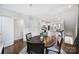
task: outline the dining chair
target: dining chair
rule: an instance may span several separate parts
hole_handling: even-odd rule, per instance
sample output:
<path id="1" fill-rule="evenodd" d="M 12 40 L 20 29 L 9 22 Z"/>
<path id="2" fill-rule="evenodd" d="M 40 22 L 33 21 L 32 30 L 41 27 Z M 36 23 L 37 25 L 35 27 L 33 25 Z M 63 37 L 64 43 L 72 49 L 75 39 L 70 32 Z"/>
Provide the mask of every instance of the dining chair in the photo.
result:
<path id="1" fill-rule="evenodd" d="M 1 53 L 2 54 L 4 54 L 4 46 Z"/>
<path id="2" fill-rule="evenodd" d="M 47 48 L 49 54 L 49 52 L 52 52 L 58 54 L 62 53 L 61 52 L 61 47 L 63 42 L 63 38 L 62 37 L 60 42 L 58 41 L 57 40 L 57 45 L 55 46 L 53 46 L 49 48 Z"/>
<path id="3" fill-rule="evenodd" d="M 28 54 L 44 54 L 44 44 L 38 43 L 33 43 L 27 42 L 27 50 Z"/>
<path id="4" fill-rule="evenodd" d="M 31 33 L 27 33 L 26 36 L 27 41 L 28 41 L 32 38 L 32 34 Z"/>

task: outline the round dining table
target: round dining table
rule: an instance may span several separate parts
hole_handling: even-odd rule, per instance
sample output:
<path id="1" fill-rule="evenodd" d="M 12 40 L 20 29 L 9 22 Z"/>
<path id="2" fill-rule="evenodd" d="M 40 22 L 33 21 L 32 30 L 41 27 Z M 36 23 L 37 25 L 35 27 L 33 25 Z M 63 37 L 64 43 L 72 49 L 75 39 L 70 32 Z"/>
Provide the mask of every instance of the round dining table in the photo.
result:
<path id="1" fill-rule="evenodd" d="M 35 36 L 31 38 L 28 42 L 33 43 L 40 43 L 40 44 L 44 43 L 44 47 L 46 50 L 46 52 L 44 53 L 48 54 L 48 52 L 47 48 L 51 47 L 52 46 L 56 43 L 56 39 L 51 40 L 53 39 L 49 38 L 51 37 L 45 36 L 43 41 L 41 41 L 41 39 L 39 35 L 37 36 Z"/>

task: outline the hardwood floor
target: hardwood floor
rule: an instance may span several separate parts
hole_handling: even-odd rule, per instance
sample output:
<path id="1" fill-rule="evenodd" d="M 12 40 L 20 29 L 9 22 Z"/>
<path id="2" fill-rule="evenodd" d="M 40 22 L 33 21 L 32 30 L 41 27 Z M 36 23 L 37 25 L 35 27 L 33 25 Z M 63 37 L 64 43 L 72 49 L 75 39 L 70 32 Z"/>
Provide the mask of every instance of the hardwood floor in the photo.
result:
<path id="1" fill-rule="evenodd" d="M 10 45 L 12 46 L 5 47 L 4 50 L 4 54 L 14 54 L 14 45 Z"/>
<path id="2" fill-rule="evenodd" d="M 70 44 L 64 43 L 63 42 L 62 49 L 68 54 L 77 54 L 77 51 L 75 46 Z M 78 49 L 78 51 L 79 51 L 79 50 Z"/>
<path id="3" fill-rule="evenodd" d="M 20 39 L 21 40 L 17 40 L 13 43 L 15 44 L 4 48 L 4 54 L 18 54 L 21 50 L 26 44 L 27 43 L 22 41 L 24 40 Z"/>
<path id="4" fill-rule="evenodd" d="M 22 40 L 18 40 L 13 43 L 15 43 L 14 46 L 14 51 L 16 54 L 20 52 L 25 45 L 24 44 L 23 40 L 21 39 Z"/>
<path id="5" fill-rule="evenodd" d="M 21 51 L 24 46 L 26 46 L 26 42 L 22 42 L 24 41 L 21 39 L 20 40 L 16 40 L 14 43 L 14 45 L 9 46 L 5 48 L 4 49 L 4 54 L 17 54 Z M 79 54 L 79 48 L 76 48 L 75 46 L 65 43 L 63 43 L 62 48 L 67 54 Z"/>

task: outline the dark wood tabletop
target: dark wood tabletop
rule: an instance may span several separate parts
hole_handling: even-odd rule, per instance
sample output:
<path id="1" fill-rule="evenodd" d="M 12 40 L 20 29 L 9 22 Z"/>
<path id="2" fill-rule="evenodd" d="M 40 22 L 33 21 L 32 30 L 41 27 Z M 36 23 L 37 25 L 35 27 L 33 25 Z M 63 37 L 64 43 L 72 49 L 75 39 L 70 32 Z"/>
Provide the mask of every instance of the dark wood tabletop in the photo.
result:
<path id="1" fill-rule="evenodd" d="M 33 43 L 44 43 L 40 40 L 40 36 L 35 36 L 31 38 L 28 42 Z"/>
<path id="2" fill-rule="evenodd" d="M 31 38 L 28 42 L 33 43 L 37 43 L 44 44 L 46 48 L 47 47 L 50 47 L 54 45 L 56 43 L 51 44 L 53 43 L 49 44 L 48 45 L 45 41 L 47 39 L 43 39 L 45 40 L 43 41 L 41 41 L 39 34 L 38 36 L 35 36 Z M 49 40 L 49 39 L 48 38 L 48 40 Z"/>

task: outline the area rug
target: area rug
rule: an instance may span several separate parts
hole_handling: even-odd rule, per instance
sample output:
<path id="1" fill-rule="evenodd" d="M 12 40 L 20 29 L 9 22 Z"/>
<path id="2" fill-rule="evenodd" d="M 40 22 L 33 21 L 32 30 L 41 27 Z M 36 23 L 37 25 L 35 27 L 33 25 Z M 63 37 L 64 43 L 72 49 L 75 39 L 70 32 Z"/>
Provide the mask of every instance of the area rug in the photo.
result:
<path id="1" fill-rule="evenodd" d="M 19 54 L 28 54 L 27 51 L 27 46 L 25 46 L 20 52 Z M 57 54 L 57 53 L 49 51 L 48 55 L 49 54 Z M 61 54 L 66 54 L 66 52 L 64 52 L 61 48 Z M 45 54 L 45 50 L 44 48 L 44 52 Z"/>

